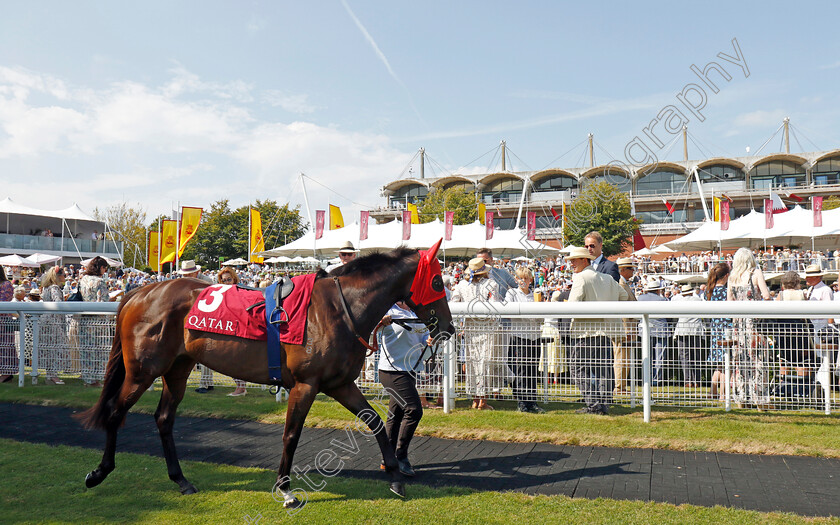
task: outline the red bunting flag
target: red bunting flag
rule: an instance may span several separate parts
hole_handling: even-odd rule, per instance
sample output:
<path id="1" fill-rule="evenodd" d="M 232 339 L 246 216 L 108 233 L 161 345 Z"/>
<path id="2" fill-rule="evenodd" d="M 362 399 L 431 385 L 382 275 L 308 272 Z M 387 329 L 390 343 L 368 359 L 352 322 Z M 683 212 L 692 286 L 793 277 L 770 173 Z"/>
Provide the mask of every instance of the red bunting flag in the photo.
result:
<path id="1" fill-rule="evenodd" d="M 486 236 L 486 240 L 489 240 L 493 238 L 494 224 L 493 225 L 494 219 L 494 212 L 488 211 L 486 213 L 485 220 Z"/>
<path id="2" fill-rule="evenodd" d="M 445 233 L 444 238 L 447 242 L 452 240 L 452 236 L 454 221 L 454 211 L 445 211 Z"/>
<path id="3" fill-rule="evenodd" d="M 773 199 L 764 199 L 765 230 L 766 229 L 768 230 L 774 228 L 774 214 Z"/>
<path id="4" fill-rule="evenodd" d="M 403 227 L 402 236 L 402 240 L 406 241 L 410 239 L 411 233 L 411 211 L 406 210 L 402 212 L 402 219 Z"/>
<path id="5" fill-rule="evenodd" d="M 527 236 L 527 240 L 531 241 L 535 240 L 536 220 L 536 212 L 527 212 L 526 226 Z"/>
<path id="6" fill-rule="evenodd" d="M 561 215 L 556 212 L 553 208 L 550 208 L 550 210 L 555 221 L 560 222 L 562 221 L 562 219 Z"/>
<path id="7" fill-rule="evenodd" d="M 367 240 L 368 236 L 369 211 L 361 211 L 360 216 L 360 233 L 359 240 Z"/>
<path id="8" fill-rule="evenodd" d="M 812 196 L 813 223 L 814 227 L 822 227 L 822 220 L 823 196 Z"/>
<path id="9" fill-rule="evenodd" d="M 672 216 L 675 211 L 675 209 L 673 205 L 668 202 L 665 198 L 662 198 L 662 201 L 665 205 L 668 211 L 668 214 Z"/>
<path id="10" fill-rule="evenodd" d="M 730 208 L 730 202 L 727 200 L 720 200 L 720 226 L 721 230 L 725 231 L 729 229 L 730 218 L 729 214 Z"/>
<path id="11" fill-rule="evenodd" d="M 324 229 L 325 215 L 325 210 L 316 210 L 315 229 L 315 236 L 316 240 L 322 238 Z"/>
<path id="12" fill-rule="evenodd" d="M 646 248 L 646 244 L 644 239 L 639 229 L 637 227 L 634 231 L 634 235 L 633 239 L 634 245 L 634 251 L 640 250 Z"/>

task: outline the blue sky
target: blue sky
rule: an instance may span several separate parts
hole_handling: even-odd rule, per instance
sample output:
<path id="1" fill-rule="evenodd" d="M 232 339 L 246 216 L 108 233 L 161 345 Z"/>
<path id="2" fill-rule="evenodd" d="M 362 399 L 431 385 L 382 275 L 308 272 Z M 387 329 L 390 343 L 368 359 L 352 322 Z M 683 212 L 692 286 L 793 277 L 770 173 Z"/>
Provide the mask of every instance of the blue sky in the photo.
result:
<path id="1" fill-rule="evenodd" d="M 481 172 L 493 167 L 489 153 L 503 138 L 514 155 L 513 170 L 579 166 L 587 132 L 595 133 L 597 162 L 623 157 L 624 148 L 687 84 L 700 82 L 688 67 L 716 61 L 733 77 L 729 82 L 716 76 L 719 94 L 708 89 L 703 123 L 687 111 L 689 131 L 706 152 L 690 144 L 690 157 L 743 156 L 749 146 L 754 153 L 789 115 L 802 147 L 793 141 L 792 151 L 840 149 L 840 94 L 840 44 L 837 2 L 711 2 L 704 4 L 665 2 L 427 2 L 418 3 L 341 0 L 316 2 L 39 2 L 5 2 L 0 23 L 0 164 L 5 196 L 32 207 L 62 208 L 76 202 L 87 211 L 125 201 L 143 206 L 151 216 L 168 210 L 172 202 L 202 206 L 226 197 L 234 207 L 262 198 L 303 203 L 297 176 L 301 171 L 324 185 L 306 183 L 313 210 L 339 204 L 350 221 L 363 207 L 384 204 L 378 189 L 399 176 L 421 145 L 443 171 Z M 716 56 L 721 52 L 734 56 L 732 38 L 736 38 L 751 75 Z M 666 155 L 664 148 L 655 152 L 660 158 L 681 159 L 679 144 Z M 775 139 L 763 152 L 779 149 Z"/>

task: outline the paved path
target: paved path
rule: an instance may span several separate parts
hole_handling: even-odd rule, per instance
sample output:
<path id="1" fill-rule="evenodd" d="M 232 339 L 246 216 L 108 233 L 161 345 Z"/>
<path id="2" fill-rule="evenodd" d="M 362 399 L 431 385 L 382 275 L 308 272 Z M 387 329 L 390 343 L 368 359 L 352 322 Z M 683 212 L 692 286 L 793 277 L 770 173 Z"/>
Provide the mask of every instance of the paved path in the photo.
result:
<path id="1" fill-rule="evenodd" d="M 787 456 L 765 456 L 704 452 L 565 446 L 484 441 L 465 441 L 419 437 L 412 442 L 411 459 L 420 472 L 412 482 L 436 486 L 459 486 L 481 490 L 520 491 L 531 494 L 563 494 L 571 497 L 628 499 L 708 506 L 718 505 L 764 511 L 787 511 L 806 516 L 840 516 L 840 459 Z M 175 437 L 181 459 L 272 469 L 278 468 L 282 446 L 282 426 L 247 421 L 181 417 L 176 422 Z M 102 449 L 104 432 L 84 432 L 71 416 L 73 409 L 0 403 L 0 438 Z M 295 459 L 295 466 L 315 468 L 315 456 L 324 449 L 334 450 L 345 463 L 340 475 L 385 480 L 379 471 L 380 455 L 374 440 L 356 431 L 306 428 L 303 433 Z M 118 451 L 163 456 L 155 424 L 149 415 L 130 414 L 119 438 Z M 325 466 L 335 468 L 335 461 Z"/>

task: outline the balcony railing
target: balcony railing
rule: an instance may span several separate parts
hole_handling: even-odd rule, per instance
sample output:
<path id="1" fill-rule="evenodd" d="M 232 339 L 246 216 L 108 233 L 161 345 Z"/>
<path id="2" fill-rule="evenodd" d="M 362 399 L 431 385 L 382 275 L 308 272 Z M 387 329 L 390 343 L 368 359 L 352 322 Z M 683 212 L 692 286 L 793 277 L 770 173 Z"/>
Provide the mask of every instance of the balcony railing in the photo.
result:
<path id="1" fill-rule="evenodd" d="M 50 237 L 14 234 L 0 234 L 0 249 L 6 252 L 13 251 L 23 255 L 30 252 L 48 252 L 53 253 L 64 252 L 68 255 L 80 253 L 87 254 L 119 254 L 122 250 L 122 242 L 109 240 L 98 240 L 78 238 L 60 237 Z"/>

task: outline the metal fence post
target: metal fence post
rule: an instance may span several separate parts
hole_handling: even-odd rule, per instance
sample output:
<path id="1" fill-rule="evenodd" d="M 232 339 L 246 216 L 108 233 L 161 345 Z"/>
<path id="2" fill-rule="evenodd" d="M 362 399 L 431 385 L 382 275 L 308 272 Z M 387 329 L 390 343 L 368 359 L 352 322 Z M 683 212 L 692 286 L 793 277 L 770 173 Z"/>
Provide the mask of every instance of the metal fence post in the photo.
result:
<path id="1" fill-rule="evenodd" d="M 455 334 L 444 342 L 444 350 L 442 378 L 443 411 L 447 414 L 451 413 L 454 407 L 454 382 L 455 366 L 453 366 L 455 351 Z"/>
<path id="2" fill-rule="evenodd" d="M 548 343 L 544 343 L 540 338 L 540 363 L 537 367 L 542 366 L 543 370 L 542 379 L 543 377 L 543 402 L 548 403 L 549 379 L 549 368 L 547 352 L 548 350 Z M 542 339 L 542 333 L 553 333 L 551 330 L 553 319 L 548 318 L 544 318 L 543 327 L 540 336 Z"/>
<path id="3" fill-rule="evenodd" d="M 32 329 L 33 339 L 32 350 L 31 365 L 32 369 L 30 374 L 32 378 L 31 381 L 32 385 L 38 385 L 39 355 L 39 326 L 40 314 L 34 314 L 32 317 Z"/>
<path id="4" fill-rule="evenodd" d="M 25 363 L 25 337 L 26 315 L 22 312 L 18 311 L 19 319 L 19 354 L 18 387 L 24 387 Z"/>
<path id="5" fill-rule="evenodd" d="M 827 371 L 826 380 L 823 384 L 824 396 L 824 408 L 826 416 L 831 414 L 831 384 L 833 371 L 831 365 L 831 359 L 833 350 L 825 350 L 823 356 L 823 368 Z"/>
<path id="6" fill-rule="evenodd" d="M 642 339 L 641 345 L 642 355 L 642 369 L 643 391 L 643 408 L 644 422 L 649 423 L 651 416 L 651 378 L 650 341 L 649 314 L 644 314 L 642 317 L 641 335 Z"/>
<path id="7" fill-rule="evenodd" d="M 727 412 L 731 410 L 731 350 L 732 346 L 730 345 L 726 347 L 724 354 L 725 363 L 724 370 L 724 386 L 725 408 Z"/>

